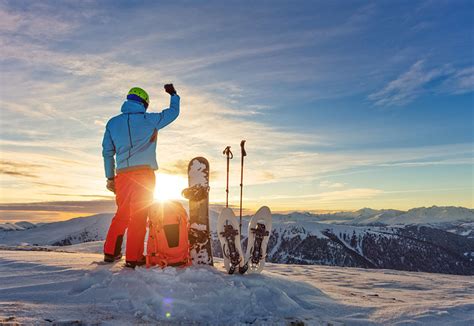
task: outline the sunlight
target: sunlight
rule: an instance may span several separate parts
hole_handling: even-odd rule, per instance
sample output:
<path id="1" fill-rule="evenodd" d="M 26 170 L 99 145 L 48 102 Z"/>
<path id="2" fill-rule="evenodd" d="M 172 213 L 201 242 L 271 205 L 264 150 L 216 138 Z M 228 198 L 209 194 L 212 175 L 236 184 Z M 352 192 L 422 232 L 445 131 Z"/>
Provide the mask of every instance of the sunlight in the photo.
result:
<path id="1" fill-rule="evenodd" d="M 161 173 L 157 173 L 156 178 L 156 183 L 154 195 L 155 199 L 160 201 L 181 199 L 183 198 L 181 195 L 182 190 L 188 186 L 188 182 L 186 178 L 181 176 L 165 174 Z"/>

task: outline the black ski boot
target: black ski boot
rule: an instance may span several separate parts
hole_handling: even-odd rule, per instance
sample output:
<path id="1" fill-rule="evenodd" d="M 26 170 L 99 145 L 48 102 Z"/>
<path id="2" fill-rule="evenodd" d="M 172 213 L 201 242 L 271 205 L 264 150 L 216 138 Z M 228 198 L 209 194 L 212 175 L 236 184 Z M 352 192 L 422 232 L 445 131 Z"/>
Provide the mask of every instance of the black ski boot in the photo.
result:
<path id="1" fill-rule="evenodd" d="M 142 266 L 146 265 L 146 259 L 144 256 L 141 260 L 137 261 L 126 261 L 125 265 L 124 265 L 125 267 L 135 269 L 136 266 Z"/>
<path id="2" fill-rule="evenodd" d="M 118 254 L 117 256 L 106 254 L 104 254 L 104 262 L 107 263 L 113 263 L 120 260 L 122 258 L 122 254 Z"/>

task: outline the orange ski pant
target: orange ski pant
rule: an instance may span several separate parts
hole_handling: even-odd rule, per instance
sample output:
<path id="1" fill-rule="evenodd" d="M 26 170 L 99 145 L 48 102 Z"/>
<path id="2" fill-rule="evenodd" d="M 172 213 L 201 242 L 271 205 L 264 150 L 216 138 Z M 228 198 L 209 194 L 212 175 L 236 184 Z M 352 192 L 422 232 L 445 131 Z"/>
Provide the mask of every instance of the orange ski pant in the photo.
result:
<path id="1" fill-rule="evenodd" d="M 153 170 L 149 169 L 141 169 L 118 174 L 115 178 L 117 212 L 113 218 L 108 232 L 104 246 L 104 254 L 118 256 L 121 252 L 122 242 L 125 231 L 127 228 L 126 255 L 126 261 L 137 262 L 143 259 L 144 245 L 144 240 L 146 232 L 148 210 L 153 201 L 153 194 L 155 186 L 155 175 Z"/>

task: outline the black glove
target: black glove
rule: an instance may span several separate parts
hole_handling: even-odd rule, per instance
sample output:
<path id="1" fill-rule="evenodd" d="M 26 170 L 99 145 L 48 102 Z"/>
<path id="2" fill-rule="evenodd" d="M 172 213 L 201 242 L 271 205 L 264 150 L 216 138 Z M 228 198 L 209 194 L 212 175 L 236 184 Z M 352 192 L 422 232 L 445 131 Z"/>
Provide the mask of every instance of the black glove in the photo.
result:
<path id="1" fill-rule="evenodd" d="M 177 93 L 173 85 L 174 84 L 165 84 L 164 86 L 165 92 L 166 92 L 171 95 L 176 95 Z"/>

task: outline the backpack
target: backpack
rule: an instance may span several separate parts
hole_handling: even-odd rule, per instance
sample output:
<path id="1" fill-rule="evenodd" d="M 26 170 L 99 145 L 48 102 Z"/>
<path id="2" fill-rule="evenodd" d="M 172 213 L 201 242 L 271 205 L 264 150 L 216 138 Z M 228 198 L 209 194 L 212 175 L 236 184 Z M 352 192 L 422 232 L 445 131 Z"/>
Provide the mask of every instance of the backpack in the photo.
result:
<path id="1" fill-rule="evenodd" d="M 172 201 L 168 201 L 163 203 L 155 203 L 150 207 L 149 214 L 149 233 L 147 245 L 146 266 L 148 267 L 158 265 L 163 268 L 167 266 L 181 266 L 183 267 L 191 265 L 190 248 L 188 238 L 189 225 L 187 213 L 184 208 L 179 202 Z"/>

